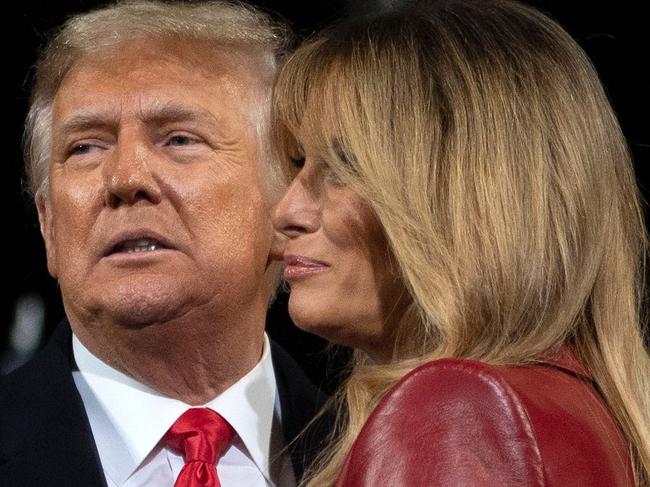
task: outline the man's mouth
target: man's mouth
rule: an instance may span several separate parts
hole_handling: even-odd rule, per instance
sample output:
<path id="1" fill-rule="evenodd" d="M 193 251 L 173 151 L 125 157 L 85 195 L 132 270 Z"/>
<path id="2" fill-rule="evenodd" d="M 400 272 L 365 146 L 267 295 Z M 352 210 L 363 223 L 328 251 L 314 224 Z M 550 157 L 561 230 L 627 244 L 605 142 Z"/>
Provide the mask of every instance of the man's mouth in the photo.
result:
<path id="1" fill-rule="evenodd" d="M 125 255 L 139 253 L 145 253 L 163 250 L 174 250 L 176 247 L 172 244 L 170 240 L 158 233 L 147 229 L 136 230 L 121 232 L 110 240 L 104 248 L 101 256 L 109 256 L 119 254 Z"/>
<path id="2" fill-rule="evenodd" d="M 111 252 L 111 254 L 118 253 L 128 253 L 149 252 L 168 248 L 163 244 L 157 240 L 141 238 L 143 239 L 128 240 L 120 243 L 115 246 Z"/>

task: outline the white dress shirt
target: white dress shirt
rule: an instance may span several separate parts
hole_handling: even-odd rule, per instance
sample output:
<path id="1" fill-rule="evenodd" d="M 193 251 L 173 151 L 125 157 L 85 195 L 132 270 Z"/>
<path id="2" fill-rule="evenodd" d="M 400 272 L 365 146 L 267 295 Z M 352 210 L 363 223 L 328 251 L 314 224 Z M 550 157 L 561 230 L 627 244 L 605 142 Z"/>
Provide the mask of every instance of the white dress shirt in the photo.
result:
<path id="1" fill-rule="evenodd" d="M 73 353 L 79 371 L 73 371 L 73 377 L 85 407 L 106 479 L 109 487 L 138 487 L 143 486 L 172 487 L 184 464 L 183 455 L 166 447 L 160 440 L 180 415 L 193 406 L 165 396 L 112 368 L 94 355 L 73 335 Z M 296 484 L 289 456 L 285 450 L 280 421 L 279 401 L 268 339 L 265 335 L 263 355 L 259 363 L 235 384 L 203 406 L 216 411 L 228 421 L 236 433 L 232 444 L 218 461 L 216 467 L 222 487 L 292 487 Z"/>

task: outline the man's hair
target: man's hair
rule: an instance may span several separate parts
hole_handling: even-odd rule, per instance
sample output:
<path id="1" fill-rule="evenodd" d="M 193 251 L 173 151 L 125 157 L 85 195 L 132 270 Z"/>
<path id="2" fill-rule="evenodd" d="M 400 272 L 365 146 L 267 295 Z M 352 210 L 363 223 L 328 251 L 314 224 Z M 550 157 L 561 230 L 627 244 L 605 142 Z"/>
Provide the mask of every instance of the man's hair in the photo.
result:
<path id="1" fill-rule="evenodd" d="M 246 49 L 257 54 L 269 53 L 274 71 L 288 44 L 287 31 L 281 23 L 275 21 L 268 15 L 244 3 L 225 1 L 169 2 L 154 0 L 126 0 L 106 7 L 71 17 L 55 33 L 42 52 L 36 64 L 30 107 L 26 121 L 24 143 L 24 154 L 29 192 L 35 197 L 46 194 L 48 183 L 48 167 L 51 145 L 52 105 L 57 92 L 66 75 L 83 57 L 95 55 L 129 41 L 141 39 L 186 39 L 190 42 L 197 41 L 217 49 Z M 266 143 L 268 128 L 268 110 L 264 109 L 256 118 L 262 158 L 270 152 Z M 267 80 L 268 90 L 266 96 L 270 97 L 272 77 Z"/>

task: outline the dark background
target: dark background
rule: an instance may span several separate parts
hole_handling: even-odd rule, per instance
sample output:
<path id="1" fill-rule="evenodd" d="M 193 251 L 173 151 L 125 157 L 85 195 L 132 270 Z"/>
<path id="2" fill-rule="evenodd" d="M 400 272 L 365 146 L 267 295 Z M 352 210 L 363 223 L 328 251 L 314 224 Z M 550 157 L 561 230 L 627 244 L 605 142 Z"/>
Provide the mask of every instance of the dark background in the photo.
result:
<path id="1" fill-rule="evenodd" d="M 5 236 L 0 313 L 0 372 L 9 370 L 27 357 L 33 345 L 43 342 L 64 314 L 56 285 L 48 275 L 34 206 L 24 190 L 21 148 L 22 126 L 28 103 L 30 69 L 49 31 L 64 21 L 69 15 L 108 3 L 94 0 L 62 0 L 54 2 L 27 0 L 5 12 L 4 24 L 13 31 L 4 41 L 5 76 L 9 87 L 9 109 L 4 140 L 8 143 L 1 190 Z M 642 2 L 595 2 L 588 0 L 525 1 L 541 9 L 562 24 L 587 52 L 596 66 L 628 140 L 644 197 L 648 196 L 647 166 L 650 156 L 650 135 L 646 121 L 650 108 L 648 90 L 650 83 L 648 68 L 650 61 L 649 18 L 642 14 Z M 294 328 L 286 314 L 286 295 L 281 295 L 269 314 L 268 332 L 297 358 L 314 380 L 330 388 L 336 383 L 337 369 L 345 354 L 331 358 L 323 342 Z M 278 0 L 251 2 L 286 18 L 301 36 L 305 36 L 336 18 L 378 8 L 382 4 L 399 2 L 395 0 L 344 0 L 294 3 Z M 17 323 L 38 320 L 40 315 L 44 324 L 42 332 L 38 327 L 30 333 L 20 332 Z"/>

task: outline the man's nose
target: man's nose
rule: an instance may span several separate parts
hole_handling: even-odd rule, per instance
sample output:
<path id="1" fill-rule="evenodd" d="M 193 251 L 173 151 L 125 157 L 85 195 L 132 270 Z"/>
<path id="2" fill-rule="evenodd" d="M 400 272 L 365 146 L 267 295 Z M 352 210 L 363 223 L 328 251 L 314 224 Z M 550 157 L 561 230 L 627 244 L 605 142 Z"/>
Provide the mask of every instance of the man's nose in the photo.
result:
<path id="1" fill-rule="evenodd" d="M 103 166 L 103 174 L 106 205 L 113 208 L 117 208 L 121 205 L 132 205 L 142 200 L 155 204 L 159 203 L 161 199 L 161 193 L 159 173 L 160 160 L 161 156 L 153 145 L 144 134 L 136 133 L 120 133 L 115 148 L 111 157 Z"/>
<path id="2" fill-rule="evenodd" d="M 320 192 L 310 184 L 308 180 L 304 178 L 299 174 L 291 183 L 286 193 L 273 209 L 272 216 L 272 222 L 276 230 L 288 238 L 294 238 L 302 234 L 315 232 L 320 227 L 321 205 L 321 201 Z"/>

